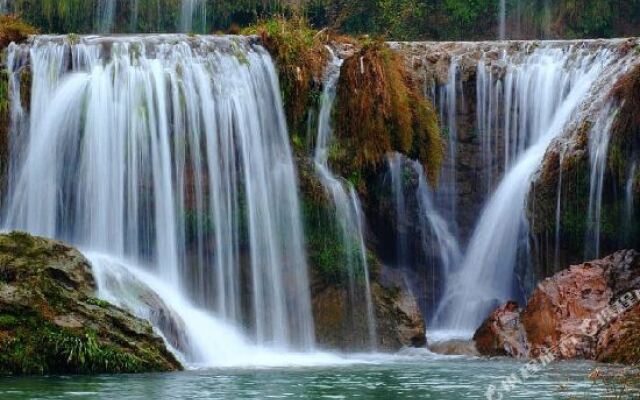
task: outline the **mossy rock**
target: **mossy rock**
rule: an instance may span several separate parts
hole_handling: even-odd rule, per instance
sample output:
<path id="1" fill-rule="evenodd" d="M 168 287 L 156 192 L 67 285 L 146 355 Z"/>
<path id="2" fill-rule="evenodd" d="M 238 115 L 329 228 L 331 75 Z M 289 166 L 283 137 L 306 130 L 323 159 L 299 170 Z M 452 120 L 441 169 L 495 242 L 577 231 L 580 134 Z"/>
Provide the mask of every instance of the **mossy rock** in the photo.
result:
<path id="1" fill-rule="evenodd" d="M 89 263 L 78 251 L 59 242 L 15 232 L 0 236 L 0 374 L 78 374 L 155 372 L 181 370 L 181 365 L 167 349 L 162 339 L 154 333 L 151 325 L 112 305 L 96 298 L 96 286 Z"/>

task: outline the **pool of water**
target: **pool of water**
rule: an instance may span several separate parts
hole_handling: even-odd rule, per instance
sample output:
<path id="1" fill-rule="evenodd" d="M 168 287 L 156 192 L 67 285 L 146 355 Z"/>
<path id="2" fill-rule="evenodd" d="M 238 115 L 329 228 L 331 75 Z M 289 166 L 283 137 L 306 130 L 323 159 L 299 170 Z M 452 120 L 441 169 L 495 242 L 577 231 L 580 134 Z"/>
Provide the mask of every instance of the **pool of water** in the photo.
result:
<path id="1" fill-rule="evenodd" d="M 111 375 L 84 377 L 58 376 L 31 378 L 0 378 L 0 399 L 198 399 L 386 399 L 485 399 L 490 384 L 500 389 L 504 379 L 520 370 L 524 363 L 508 359 L 487 360 L 467 357 L 446 357 L 423 353 L 419 354 L 388 356 L 384 355 L 352 356 L 338 363 L 314 366 L 233 368 L 192 370 L 178 373 L 131 375 Z M 521 383 L 516 384 L 510 392 L 498 392 L 493 398 L 536 399 L 583 399 L 602 398 L 612 389 L 588 379 L 589 372 L 603 366 L 582 362 L 564 362 L 550 365 Z"/>

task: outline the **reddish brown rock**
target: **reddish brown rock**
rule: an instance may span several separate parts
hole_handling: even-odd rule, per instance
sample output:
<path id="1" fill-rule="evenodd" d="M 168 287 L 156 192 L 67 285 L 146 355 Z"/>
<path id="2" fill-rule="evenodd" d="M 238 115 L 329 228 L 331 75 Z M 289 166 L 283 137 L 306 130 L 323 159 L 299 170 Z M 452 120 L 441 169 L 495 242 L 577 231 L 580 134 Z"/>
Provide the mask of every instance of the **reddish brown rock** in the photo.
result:
<path id="1" fill-rule="evenodd" d="M 619 363 L 631 365 L 636 365 L 640 364 L 640 303 L 622 315 L 601 332 L 598 338 L 596 354 L 597 361 Z"/>
<path id="2" fill-rule="evenodd" d="M 509 302 L 493 312 L 474 335 L 474 339 L 478 352 L 483 355 L 490 356 L 504 356 L 525 357 L 527 354 L 525 334 L 520 319 L 520 309 L 517 303 L 513 302 Z"/>
<path id="3" fill-rule="evenodd" d="M 551 350 L 558 359 L 580 358 L 613 362 L 636 363 L 640 360 L 640 253 L 633 250 L 622 250 L 608 257 L 571 267 L 540 283 L 531 296 L 525 309 L 520 311 L 515 303 L 511 302 L 495 310 L 474 336 L 479 352 L 484 355 L 508 355 L 516 357 L 537 357 Z"/>
<path id="4" fill-rule="evenodd" d="M 537 357 L 546 349 L 557 349 L 562 358 L 584 358 L 591 359 L 595 357 L 595 338 L 584 334 L 584 321 L 592 319 L 609 304 L 612 296 L 612 290 L 607 285 L 606 272 L 610 266 L 609 260 L 605 259 L 572 267 L 544 281 L 537 287 L 522 314 L 522 321 L 529 342 L 530 356 Z"/>

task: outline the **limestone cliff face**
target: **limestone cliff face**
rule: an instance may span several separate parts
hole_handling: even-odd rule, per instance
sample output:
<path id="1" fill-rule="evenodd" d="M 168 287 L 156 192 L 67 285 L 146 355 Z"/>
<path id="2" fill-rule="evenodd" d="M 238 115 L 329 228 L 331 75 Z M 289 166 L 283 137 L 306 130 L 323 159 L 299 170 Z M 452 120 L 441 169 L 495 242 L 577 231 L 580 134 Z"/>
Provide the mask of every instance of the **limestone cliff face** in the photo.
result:
<path id="1" fill-rule="evenodd" d="M 181 365 L 167 349 L 162 339 L 154 333 L 150 324 L 96 297 L 96 287 L 89 263 L 79 252 L 61 243 L 20 233 L 0 235 L 0 373 L 11 374 L 51 374 L 126 373 L 181 370 Z"/>

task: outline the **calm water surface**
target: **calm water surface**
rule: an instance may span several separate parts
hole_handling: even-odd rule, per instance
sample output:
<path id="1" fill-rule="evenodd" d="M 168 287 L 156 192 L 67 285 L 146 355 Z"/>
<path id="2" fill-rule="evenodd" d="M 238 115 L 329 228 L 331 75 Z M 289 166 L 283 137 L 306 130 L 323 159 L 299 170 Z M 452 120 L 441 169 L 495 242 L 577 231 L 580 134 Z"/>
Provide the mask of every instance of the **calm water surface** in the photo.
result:
<path id="1" fill-rule="evenodd" d="M 487 360 L 468 358 L 420 356 L 363 356 L 357 363 L 308 367 L 226 369 L 207 369 L 174 373 L 115 376 L 111 375 L 86 377 L 0 378 L 0 400 L 24 399 L 386 399 L 483 399 L 489 384 L 499 387 L 503 378 L 517 372 L 523 364 L 512 360 Z M 589 363 L 566 362 L 552 365 L 516 388 L 503 398 L 526 399 L 580 399 L 603 398 L 608 388 L 592 382 L 586 377 L 598 365 Z"/>

